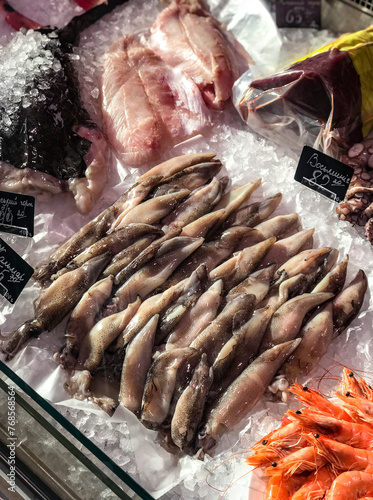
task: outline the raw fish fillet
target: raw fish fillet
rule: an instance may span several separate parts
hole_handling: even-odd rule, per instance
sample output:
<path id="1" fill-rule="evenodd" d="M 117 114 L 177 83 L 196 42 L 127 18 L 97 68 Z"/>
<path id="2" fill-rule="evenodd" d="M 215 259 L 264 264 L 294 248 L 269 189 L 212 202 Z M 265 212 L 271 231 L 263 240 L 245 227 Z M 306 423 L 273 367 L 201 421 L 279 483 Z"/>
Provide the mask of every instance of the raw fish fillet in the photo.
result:
<path id="1" fill-rule="evenodd" d="M 160 13 L 151 29 L 150 45 L 157 54 L 170 66 L 179 68 L 192 78 L 200 90 L 205 101 L 210 108 L 222 110 L 227 100 L 231 97 L 233 84 L 239 75 L 238 65 L 233 47 L 217 21 L 204 10 L 198 0 L 174 0 L 171 5 Z"/>
<path id="2" fill-rule="evenodd" d="M 194 121 L 197 129 L 201 120 L 196 116 L 198 112 L 203 115 L 203 102 L 196 87 L 187 79 L 178 83 L 175 75 L 150 48 L 145 46 L 133 35 L 127 35 L 113 45 L 105 57 L 102 81 L 102 100 L 104 129 L 110 143 L 124 163 L 131 166 L 139 166 L 159 158 L 162 152 L 179 137 L 194 131 L 193 129 L 187 130 L 185 119 Z M 185 95 L 189 89 L 191 96 Z M 185 91 L 181 85 L 186 85 Z"/>

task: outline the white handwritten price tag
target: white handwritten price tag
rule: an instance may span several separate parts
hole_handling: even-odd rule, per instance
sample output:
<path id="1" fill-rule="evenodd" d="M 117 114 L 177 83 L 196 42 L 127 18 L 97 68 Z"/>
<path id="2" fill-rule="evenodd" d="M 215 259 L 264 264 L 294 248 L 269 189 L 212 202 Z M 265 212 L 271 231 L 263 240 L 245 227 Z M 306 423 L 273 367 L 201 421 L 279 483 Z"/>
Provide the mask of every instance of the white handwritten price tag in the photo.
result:
<path id="1" fill-rule="evenodd" d="M 12 304 L 14 304 L 33 273 L 34 269 L 0 238 L 0 294 Z"/>
<path id="2" fill-rule="evenodd" d="M 313 190 L 338 203 L 344 199 L 349 185 L 354 172 L 353 168 L 309 146 L 304 146 L 294 178 L 294 179 Z"/>
<path id="3" fill-rule="evenodd" d="M 8 192 L 0 191 L 0 231 L 30 237 L 34 236 L 34 216 L 35 198 L 31 196 Z"/>
<path id="4" fill-rule="evenodd" d="M 321 0 L 276 0 L 276 22 L 278 27 L 286 27 L 319 28 L 321 27 Z"/>

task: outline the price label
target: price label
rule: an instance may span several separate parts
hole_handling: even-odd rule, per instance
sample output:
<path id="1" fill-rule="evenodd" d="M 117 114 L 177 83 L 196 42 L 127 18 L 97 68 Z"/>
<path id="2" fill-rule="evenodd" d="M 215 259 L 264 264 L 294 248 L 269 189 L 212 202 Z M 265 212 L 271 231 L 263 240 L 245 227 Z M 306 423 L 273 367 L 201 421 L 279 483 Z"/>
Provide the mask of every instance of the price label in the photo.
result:
<path id="1" fill-rule="evenodd" d="M 0 238 L 0 294 L 12 304 L 14 304 L 20 294 L 33 274 L 33 268 L 7 244 Z"/>
<path id="2" fill-rule="evenodd" d="M 314 28 L 321 29 L 321 0 L 276 0 L 276 22 L 278 27 L 291 27 Z"/>
<path id="3" fill-rule="evenodd" d="M 34 236 L 34 218 L 35 198 L 31 196 L 1 191 L 0 192 L 0 231 L 30 237 Z"/>
<path id="4" fill-rule="evenodd" d="M 344 199 L 349 185 L 354 172 L 353 168 L 309 146 L 304 146 L 298 165 L 294 178 L 297 181 L 315 191 L 338 203 Z"/>

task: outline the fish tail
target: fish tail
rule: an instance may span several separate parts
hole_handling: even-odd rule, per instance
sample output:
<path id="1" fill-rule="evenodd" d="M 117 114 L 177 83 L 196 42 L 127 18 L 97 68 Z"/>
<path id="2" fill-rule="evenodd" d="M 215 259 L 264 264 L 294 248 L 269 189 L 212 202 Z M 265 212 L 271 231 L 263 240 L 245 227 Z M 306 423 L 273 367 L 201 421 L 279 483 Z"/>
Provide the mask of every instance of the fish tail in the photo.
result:
<path id="1" fill-rule="evenodd" d="M 75 44 L 80 33 L 105 15 L 111 12 L 116 7 L 126 2 L 126 0 L 108 0 L 104 3 L 100 4 L 79 16 L 75 16 L 66 27 L 59 31 L 59 36 L 60 40 L 73 45 Z"/>

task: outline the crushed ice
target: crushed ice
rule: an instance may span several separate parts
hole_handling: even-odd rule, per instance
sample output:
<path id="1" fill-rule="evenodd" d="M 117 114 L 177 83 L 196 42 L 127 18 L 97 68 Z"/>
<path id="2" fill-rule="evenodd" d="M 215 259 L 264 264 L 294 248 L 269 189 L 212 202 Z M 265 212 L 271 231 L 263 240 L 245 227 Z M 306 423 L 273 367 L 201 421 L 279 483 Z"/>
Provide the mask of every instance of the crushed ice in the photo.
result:
<path id="1" fill-rule="evenodd" d="M 61 68 L 60 62 L 54 59 L 51 49 L 51 45 L 56 45 L 57 41 L 53 40 L 47 35 L 31 30 L 18 32 L 8 45 L 0 48 L 0 132 L 5 135 L 10 136 L 17 125 L 18 118 L 21 108 L 26 108 L 45 99 L 43 92 L 49 87 L 45 77 L 49 71 L 59 72 Z M 37 79 L 43 76 L 39 84 Z"/>

